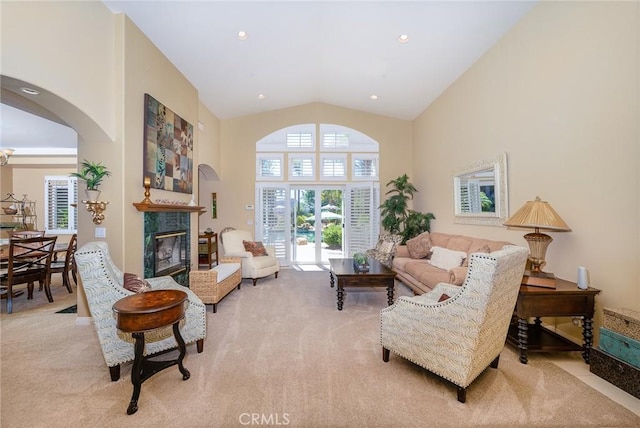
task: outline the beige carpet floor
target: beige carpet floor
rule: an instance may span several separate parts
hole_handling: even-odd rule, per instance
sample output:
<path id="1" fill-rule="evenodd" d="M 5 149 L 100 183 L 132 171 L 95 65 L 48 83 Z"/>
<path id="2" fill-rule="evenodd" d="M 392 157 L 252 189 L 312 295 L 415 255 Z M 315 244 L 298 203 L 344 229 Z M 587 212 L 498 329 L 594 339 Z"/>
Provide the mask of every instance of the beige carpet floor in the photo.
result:
<path id="1" fill-rule="evenodd" d="M 185 364 L 192 377 L 185 382 L 174 365 L 143 383 L 138 412 L 130 417 L 125 413 L 131 395 L 130 364 L 123 366 L 121 380 L 111 383 L 93 326 L 75 326 L 76 315 L 54 313 L 75 303 L 75 294 L 70 296 L 63 287 L 54 286 L 55 303 L 47 303 L 43 293 L 36 292 L 35 300 L 17 299 L 13 315 L 7 315 L 2 301 L 0 420 L 1 427 L 235 427 L 250 426 L 343 427 L 640 427 L 640 418 L 537 354 L 531 354 L 529 365 L 519 364 L 514 348 L 505 347 L 498 370 L 488 369 L 468 390 L 466 405 L 457 402 L 455 387 L 394 354 L 388 363 L 382 362 L 379 340 L 379 310 L 386 305 L 386 292 L 381 289 L 348 290 L 343 312 L 336 311 L 335 291 L 328 286 L 328 272 L 301 272 L 282 270 L 279 278 L 261 280 L 255 288 L 247 281 L 219 304 L 217 315 L 208 311 L 208 333 L 203 354 L 197 354 L 194 345 L 189 346 Z M 409 295 L 407 288 L 398 284 L 396 294 Z"/>

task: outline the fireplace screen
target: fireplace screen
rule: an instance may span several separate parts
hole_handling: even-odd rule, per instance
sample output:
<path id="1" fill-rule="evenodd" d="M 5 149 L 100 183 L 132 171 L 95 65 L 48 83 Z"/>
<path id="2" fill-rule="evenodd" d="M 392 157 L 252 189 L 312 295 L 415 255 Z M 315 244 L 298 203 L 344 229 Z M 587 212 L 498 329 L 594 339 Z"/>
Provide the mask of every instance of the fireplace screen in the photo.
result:
<path id="1" fill-rule="evenodd" d="M 186 241 L 187 230 L 179 230 L 181 231 L 162 232 L 154 234 L 155 249 L 154 254 L 154 275 L 155 277 L 175 274 L 186 270 L 187 266 L 186 255 Z"/>

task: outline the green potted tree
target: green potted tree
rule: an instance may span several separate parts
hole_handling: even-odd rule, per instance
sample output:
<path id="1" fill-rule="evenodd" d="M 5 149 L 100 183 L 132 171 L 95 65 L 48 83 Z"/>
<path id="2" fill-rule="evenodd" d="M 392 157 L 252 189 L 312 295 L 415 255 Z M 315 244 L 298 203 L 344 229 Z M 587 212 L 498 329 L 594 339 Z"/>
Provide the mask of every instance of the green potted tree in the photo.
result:
<path id="1" fill-rule="evenodd" d="M 99 186 L 104 178 L 110 176 L 111 172 L 100 162 L 90 162 L 85 159 L 81 164 L 80 172 L 71 173 L 72 176 L 85 181 L 87 197 L 89 201 L 98 201 L 100 194 Z"/>
<path id="2" fill-rule="evenodd" d="M 422 213 L 409 209 L 409 200 L 413 200 L 413 195 L 418 191 L 413 184 L 409 182 L 409 177 L 405 174 L 393 180 L 386 184 L 392 188 L 385 195 L 390 195 L 381 206 L 382 226 L 385 230 L 392 234 L 398 234 L 402 236 L 402 244 L 406 244 L 406 241 L 426 231 L 430 231 L 430 221 L 436 218 L 432 213 Z"/>

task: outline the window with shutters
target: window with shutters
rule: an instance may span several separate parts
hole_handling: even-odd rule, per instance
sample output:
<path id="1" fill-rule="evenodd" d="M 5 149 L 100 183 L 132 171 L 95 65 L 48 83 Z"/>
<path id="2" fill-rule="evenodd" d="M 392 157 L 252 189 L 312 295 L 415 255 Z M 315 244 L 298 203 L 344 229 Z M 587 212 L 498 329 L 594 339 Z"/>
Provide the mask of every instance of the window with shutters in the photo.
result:
<path id="1" fill-rule="evenodd" d="M 313 132 L 287 132 L 286 137 L 286 146 L 288 150 L 295 149 L 315 150 L 313 136 Z"/>
<path id="2" fill-rule="evenodd" d="M 77 233 L 77 209 L 71 204 L 76 204 L 78 200 L 77 195 L 77 178 L 73 177 L 59 176 L 45 176 L 45 229 L 48 234 L 68 234 Z"/>
<path id="3" fill-rule="evenodd" d="M 346 246 L 345 250 L 346 254 L 352 254 L 358 252 L 364 253 L 366 250 L 371 248 L 376 241 L 379 233 L 379 192 L 380 194 L 379 183 L 350 184 L 347 188 L 347 197 L 345 201 L 347 212 L 347 221 L 345 225 L 349 238 L 346 242 Z"/>
<path id="4" fill-rule="evenodd" d="M 321 156 L 321 165 L 320 170 L 321 180 L 346 180 L 346 154 L 334 154 L 330 155 L 325 155 Z"/>
<path id="5" fill-rule="evenodd" d="M 352 180 L 356 180 L 360 181 L 365 180 L 367 181 L 378 180 L 379 175 L 378 166 L 378 154 L 358 154 L 356 155 L 352 155 Z"/>
<path id="6" fill-rule="evenodd" d="M 315 180 L 315 156 L 311 155 L 289 154 L 289 180 L 297 181 L 302 180 Z"/>
<path id="7" fill-rule="evenodd" d="M 293 189 L 310 190 L 309 194 L 330 189 L 339 191 L 342 201 L 340 216 L 342 221 L 342 253 L 351 254 L 355 251 L 361 252 L 374 246 L 379 232 L 379 208 L 380 200 L 379 173 L 379 144 L 371 137 L 354 129 L 335 124 L 304 123 L 290 126 L 272 132 L 256 142 L 256 152 L 255 239 L 276 247 L 277 256 L 285 266 L 294 258 L 298 261 L 297 245 L 298 223 L 300 216 L 307 218 L 316 215 L 320 224 L 323 214 L 328 215 L 332 211 L 323 210 L 316 197 L 314 210 L 301 210 L 289 192 Z M 312 225 L 313 239 L 325 239 L 321 232 L 328 226 L 326 221 L 321 225 Z M 321 263 L 325 256 L 323 247 L 318 246 L 322 249 L 315 254 L 316 261 Z"/>
<path id="8" fill-rule="evenodd" d="M 349 147 L 349 134 L 344 132 L 323 132 L 322 135 L 322 148 L 326 149 L 343 150 L 347 150 Z"/>
<path id="9" fill-rule="evenodd" d="M 257 180 L 283 180 L 283 154 L 270 154 L 258 153 L 256 157 L 256 176 Z"/>

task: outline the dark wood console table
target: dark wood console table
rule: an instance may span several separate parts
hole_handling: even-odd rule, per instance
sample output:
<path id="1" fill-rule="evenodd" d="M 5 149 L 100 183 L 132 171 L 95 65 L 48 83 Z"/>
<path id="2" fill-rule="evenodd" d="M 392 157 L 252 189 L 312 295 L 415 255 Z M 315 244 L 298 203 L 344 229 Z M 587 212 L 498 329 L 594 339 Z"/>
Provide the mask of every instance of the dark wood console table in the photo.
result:
<path id="1" fill-rule="evenodd" d="M 588 365 L 593 338 L 593 322 L 595 299 L 600 290 L 590 287 L 585 290 L 578 288 L 576 283 L 556 278 L 556 289 L 537 287 L 522 285 L 519 292 L 514 315 L 518 322 L 510 325 L 507 342 L 520 349 L 520 363 L 527 364 L 527 351 L 582 351 L 583 358 Z M 575 316 L 583 318 L 583 347 L 542 326 L 539 318 L 544 316 L 554 317 Z M 528 318 L 535 318 L 534 324 L 529 324 Z"/>
<path id="2" fill-rule="evenodd" d="M 112 307 L 116 317 L 117 328 L 126 333 L 131 333 L 135 341 L 135 357 L 131 373 L 131 380 L 134 388 L 132 397 L 126 413 L 130 415 L 138 410 L 137 402 L 141 391 L 141 384 L 148 378 L 166 368 L 177 364 L 184 380 L 189 379 L 190 375 L 189 371 L 185 369 L 182 362 L 186 351 L 186 346 L 179 330 L 179 321 L 184 318 L 187 294 L 179 290 L 155 290 L 128 296 L 116 302 Z M 144 356 L 145 340 L 144 336 L 145 332 L 173 324 L 173 333 L 179 349 L 179 357 L 174 360 L 151 361 L 154 356 Z"/>

